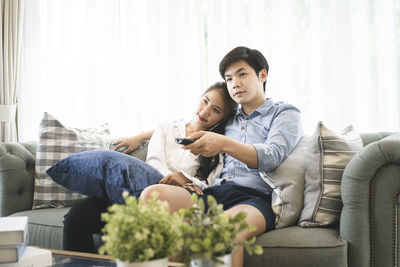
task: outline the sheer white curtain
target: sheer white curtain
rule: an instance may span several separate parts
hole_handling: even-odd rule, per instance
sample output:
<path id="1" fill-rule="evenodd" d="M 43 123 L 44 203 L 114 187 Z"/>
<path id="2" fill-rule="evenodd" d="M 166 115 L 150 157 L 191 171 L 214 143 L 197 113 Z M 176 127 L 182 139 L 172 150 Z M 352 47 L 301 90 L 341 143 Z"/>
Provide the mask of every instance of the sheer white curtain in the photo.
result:
<path id="1" fill-rule="evenodd" d="M 23 49 L 23 77 L 21 81 L 20 140 L 35 140 L 38 135 L 38 126 L 43 112 L 47 111 L 68 125 L 83 127 L 93 127 L 106 122 L 110 123 L 112 135 L 119 136 L 135 134 L 139 131 L 154 128 L 158 122 L 191 117 L 200 95 L 206 87 L 205 72 L 204 25 L 201 1 L 168 0 L 114 0 L 35 0 L 26 2 L 25 31 Z"/>
<path id="2" fill-rule="evenodd" d="M 24 5 L 24 0 L 0 0 L 0 142 L 14 142 L 18 140 L 17 123 L 16 118 L 18 93 L 17 90 L 18 86 L 17 83 L 20 72 L 20 60 L 23 17 Z"/>
<path id="3" fill-rule="evenodd" d="M 207 12 L 208 19 L 209 75 L 210 80 L 219 78 L 217 67 L 219 61 L 227 51 L 239 45 L 255 48 L 263 52 L 270 64 L 270 70 L 265 94 L 276 101 L 281 100 L 292 102 L 302 110 L 305 129 L 307 133 L 312 133 L 318 120 L 324 121 L 328 127 L 338 130 L 351 123 L 360 131 L 398 131 L 400 127 L 400 37 L 399 33 L 400 17 L 400 0 L 374 1 L 352 0 L 325 1 L 271 0 L 233 1 L 208 1 Z"/>
<path id="4" fill-rule="evenodd" d="M 277 101 L 282 100 L 293 103 L 302 110 L 306 133 L 312 133 L 318 120 L 324 121 L 328 126 L 338 131 L 351 122 L 359 132 L 376 131 L 398 131 L 400 127 L 400 0 L 343 0 L 331 1 L 291 0 L 217 0 L 145 0 L 34 0 L 26 2 L 23 51 L 23 65 L 19 116 L 21 140 L 36 140 L 38 125 L 43 111 L 47 111 L 67 124 L 88 127 L 107 122 L 111 124 L 112 134 L 116 136 L 133 134 L 154 127 L 158 122 L 191 116 L 198 97 L 209 84 L 219 80 L 218 65 L 223 56 L 234 47 L 242 45 L 260 50 L 268 59 L 270 66 L 266 95 Z"/>

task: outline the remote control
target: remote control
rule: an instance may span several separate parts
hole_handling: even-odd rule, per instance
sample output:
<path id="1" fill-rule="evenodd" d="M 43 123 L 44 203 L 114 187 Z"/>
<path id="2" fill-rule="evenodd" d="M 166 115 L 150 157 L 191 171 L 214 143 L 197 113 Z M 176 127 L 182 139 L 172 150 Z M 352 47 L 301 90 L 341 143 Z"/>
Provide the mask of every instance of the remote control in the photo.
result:
<path id="1" fill-rule="evenodd" d="M 196 141 L 197 140 L 192 139 L 182 138 L 175 138 L 175 142 L 178 144 L 184 145 L 188 145 Z"/>

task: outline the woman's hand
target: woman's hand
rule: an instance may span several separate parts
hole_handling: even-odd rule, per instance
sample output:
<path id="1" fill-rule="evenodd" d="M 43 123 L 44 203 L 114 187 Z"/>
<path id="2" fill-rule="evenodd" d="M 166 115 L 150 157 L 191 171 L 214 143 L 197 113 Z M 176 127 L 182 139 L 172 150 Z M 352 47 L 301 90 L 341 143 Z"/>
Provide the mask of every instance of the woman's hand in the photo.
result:
<path id="1" fill-rule="evenodd" d="M 199 195 L 203 195 L 203 192 L 201 188 L 195 185 L 185 185 L 182 187 L 187 188 Z"/>
<path id="2" fill-rule="evenodd" d="M 121 153 L 123 153 L 127 154 L 139 147 L 142 142 L 151 138 L 154 132 L 154 130 L 150 130 L 152 131 L 147 131 L 131 137 L 122 138 L 112 143 L 112 144 L 117 146 L 112 149 L 116 151 L 122 147 L 126 147 L 128 148 Z"/>
<path id="3" fill-rule="evenodd" d="M 174 185 L 177 186 L 181 186 L 185 188 L 187 188 L 196 193 L 199 195 L 203 195 L 201 188 L 195 185 L 188 185 L 186 184 L 192 182 L 181 173 L 180 172 L 178 173 L 173 173 L 168 175 L 159 181 L 159 183 L 164 184 Z"/>
<path id="4" fill-rule="evenodd" d="M 119 139 L 114 142 L 113 141 L 113 145 L 117 145 L 113 148 L 114 152 L 123 147 L 127 147 L 127 149 L 121 152 L 127 154 L 139 147 L 143 140 L 142 139 L 139 135 L 137 135 L 135 136 L 124 138 Z"/>
<path id="5" fill-rule="evenodd" d="M 192 181 L 190 180 L 183 175 L 183 174 L 179 172 L 180 173 L 173 173 L 166 176 L 158 182 L 161 184 L 166 184 L 178 186 L 183 186 L 187 183 Z"/>

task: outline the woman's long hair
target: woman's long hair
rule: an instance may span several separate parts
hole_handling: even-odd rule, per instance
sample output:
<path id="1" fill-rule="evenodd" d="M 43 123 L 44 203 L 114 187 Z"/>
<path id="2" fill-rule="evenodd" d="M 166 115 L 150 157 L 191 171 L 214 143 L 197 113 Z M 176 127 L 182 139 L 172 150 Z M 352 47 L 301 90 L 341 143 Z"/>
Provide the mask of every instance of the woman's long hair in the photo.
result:
<path id="1" fill-rule="evenodd" d="M 222 95 L 224 100 L 225 106 L 225 115 L 222 121 L 213 128 L 211 128 L 211 131 L 216 133 L 223 134 L 225 133 L 225 128 L 226 124 L 229 120 L 231 118 L 235 115 L 237 111 L 238 105 L 230 96 L 225 82 L 217 82 L 209 87 L 203 94 L 204 95 L 209 92 L 214 90 L 218 90 Z M 198 179 L 203 180 L 208 184 L 207 179 L 209 175 L 219 163 L 219 154 L 211 157 L 207 157 L 200 155 L 199 159 L 200 163 L 199 167 L 195 175 Z"/>

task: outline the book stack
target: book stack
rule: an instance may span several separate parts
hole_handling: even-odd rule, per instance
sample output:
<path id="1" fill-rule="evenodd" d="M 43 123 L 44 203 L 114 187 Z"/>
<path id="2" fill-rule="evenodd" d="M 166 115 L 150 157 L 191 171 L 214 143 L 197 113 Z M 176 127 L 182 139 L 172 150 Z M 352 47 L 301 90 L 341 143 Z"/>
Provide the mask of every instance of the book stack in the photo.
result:
<path id="1" fill-rule="evenodd" d="M 51 251 L 34 247 L 28 246 L 28 219 L 25 215 L 20 217 L 0 217 L 0 267 L 11 267 L 15 266 L 22 267 L 26 266 L 35 267 L 51 266 L 52 260 Z"/>

